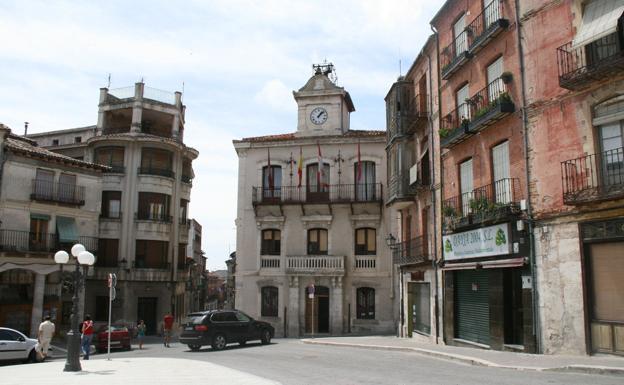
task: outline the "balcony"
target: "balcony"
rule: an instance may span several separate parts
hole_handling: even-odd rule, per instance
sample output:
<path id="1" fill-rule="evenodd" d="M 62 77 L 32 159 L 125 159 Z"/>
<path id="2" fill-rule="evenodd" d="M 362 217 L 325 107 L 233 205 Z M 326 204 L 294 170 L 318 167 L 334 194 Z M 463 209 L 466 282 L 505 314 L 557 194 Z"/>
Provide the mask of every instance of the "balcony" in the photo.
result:
<path id="1" fill-rule="evenodd" d="M 141 211 L 135 213 L 135 220 L 151 221 L 154 222 L 172 223 L 172 216 L 163 213 L 148 211 Z"/>
<path id="2" fill-rule="evenodd" d="M 278 256 L 264 256 L 262 257 L 261 258 L 261 265 L 260 267 L 264 269 L 280 269 L 281 263 L 280 257 Z"/>
<path id="3" fill-rule="evenodd" d="M 381 183 L 372 183 L 370 184 L 348 184 L 326 185 L 321 188 L 314 186 L 280 186 L 272 188 L 264 187 L 253 187 L 252 192 L 252 202 L 254 206 L 259 205 L 305 204 L 329 204 L 381 202 L 382 198 L 382 187 Z"/>
<path id="4" fill-rule="evenodd" d="M 419 236 L 396 244 L 392 252 L 393 258 L 393 263 L 399 265 L 417 264 L 430 261 L 428 237 L 423 236 Z"/>
<path id="5" fill-rule="evenodd" d="M 185 174 L 181 175 L 181 182 L 188 184 L 192 184 L 192 177 L 188 175 L 183 175 Z"/>
<path id="6" fill-rule="evenodd" d="M 152 175 L 165 177 L 170 178 L 175 178 L 175 174 L 171 169 L 167 169 L 150 167 L 139 167 L 138 170 L 138 174 L 141 175 Z"/>
<path id="7" fill-rule="evenodd" d="M 500 76 L 468 99 L 457 108 L 443 118 L 439 132 L 440 138 L 440 144 L 442 148 L 450 148 L 476 133 L 495 123 L 511 113 L 515 112 L 515 106 L 508 92 L 506 84 Z"/>
<path id="8" fill-rule="evenodd" d="M 516 217 L 519 211 L 520 203 L 522 196 L 519 180 L 515 178 L 506 178 L 451 198 L 444 200 L 442 205 L 443 227 L 446 233 L 473 226 L 499 223 L 508 221 Z"/>
<path id="9" fill-rule="evenodd" d="M 620 147 L 615 149 L 596 154 L 592 154 L 581 157 L 575 159 L 567 160 L 561 163 L 562 175 L 563 200 L 565 204 L 573 205 L 604 201 L 624 196 L 624 148 Z"/>
<path id="10" fill-rule="evenodd" d="M 559 81 L 560 87 L 572 90 L 579 90 L 588 87 L 592 82 L 610 79 L 620 74 L 624 71 L 624 51 L 618 40 L 617 33 L 614 33 L 584 46 L 574 48 L 571 41 L 557 48 L 557 56 Z"/>
<path id="11" fill-rule="evenodd" d="M 418 189 L 416 185 L 410 185 L 409 171 L 404 171 L 396 174 L 390 174 L 388 182 L 388 191 L 387 204 L 394 202 L 394 201 L 407 200 L 411 201 L 416 194 Z"/>
<path id="12" fill-rule="evenodd" d="M 106 173 L 125 174 L 125 166 L 121 165 L 108 165 L 109 168 L 110 166 L 110 170 L 106 170 L 102 172 Z"/>
<path id="13" fill-rule="evenodd" d="M 499 34 L 505 29 L 509 27 L 509 20 L 503 17 L 503 13 L 502 0 L 494 0 L 470 23 L 466 29 L 468 36 L 470 51 L 473 55 L 477 52 L 491 40 Z"/>
<path id="14" fill-rule="evenodd" d="M 0 230 L 0 251 L 24 252 L 25 253 L 31 252 L 48 253 L 53 253 L 67 247 L 67 245 L 59 242 L 58 237 L 56 233 L 40 233 L 16 230 Z M 92 237 L 82 236 L 78 238 L 78 243 L 82 243 L 89 252 L 97 252 L 98 248 L 98 238 Z"/>
<path id="15" fill-rule="evenodd" d="M 165 270 L 171 270 L 171 265 L 169 262 L 161 261 L 159 262 L 149 261 L 141 259 L 136 259 L 138 260 L 133 261 L 133 268 L 138 269 L 142 269 Z"/>
<path id="16" fill-rule="evenodd" d="M 494 0 L 455 38 L 452 43 L 442 50 L 441 55 L 441 73 L 442 79 L 447 80 L 456 72 L 482 48 L 489 42 L 509 26 L 509 20 L 504 17 L 502 0 Z"/>
<path id="17" fill-rule="evenodd" d="M 304 255 L 300 256 L 286 256 L 286 272 L 289 274 L 308 275 L 343 276 L 345 272 L 344 265 L 344 256 L 316 255 Z"/>
<path id="18" fill-rule="evenodd" d="M 31 200 L 37 201 L 52 202 L 71 205 L 76 205 L 80 206 L 85 204 L 85 187 L 73 184 L 57 183 L 36 179 L 32 179 L 32 191 L 30 196 Z"/>

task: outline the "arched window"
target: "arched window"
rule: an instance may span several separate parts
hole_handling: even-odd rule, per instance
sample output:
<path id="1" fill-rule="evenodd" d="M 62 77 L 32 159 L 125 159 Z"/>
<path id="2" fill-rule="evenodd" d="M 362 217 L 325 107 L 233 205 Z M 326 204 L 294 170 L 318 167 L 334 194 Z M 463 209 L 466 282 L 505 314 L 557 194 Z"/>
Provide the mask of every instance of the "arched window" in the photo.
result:
<path id="1" fill-rule="evenodd" d="M 273 286 L 266 286 L 261 288 L 261 316 L 266 317 L 278 317 L 278 288 Z"/>
<path id="2" fill-rule="evenodd" d="M 362 161 L 354 163 L 354 177 L 356 188 L 356 199 L 359 201 L 365 201 L 374 200 L 376 191 L 375 188 L 376 179 L 375 170 L 375 163 L 371 161 Z"/>
<path id="3" fill-rule="evenodd" d="M 281 238 L 281 234 L 280 230 L 272 229 L 267 229 L 262 231 L 261 254 L 264 255 L 280 255 Z"/>
<path id="4" fill-rule="evenodd" d="M 328 233 L 326 229 L 309 229 L 308 232 L 308 243 L 307 248 L 308 254 L 323 255 L 327 255 L 328 251 Z"/>
<path id="5" fill-rule="evenodd" d="M 361 228 L 355 230 L 355 255 L 372 255 L 376 254 L 376 230 L 373 228 Z"/>
<path id="6" fill-rule="evenodd" d="M 358 319 L 375 319 L 375 289 L 368 287 L 362 287 L 357 289 L 357 311 L 356 315 Z"/>

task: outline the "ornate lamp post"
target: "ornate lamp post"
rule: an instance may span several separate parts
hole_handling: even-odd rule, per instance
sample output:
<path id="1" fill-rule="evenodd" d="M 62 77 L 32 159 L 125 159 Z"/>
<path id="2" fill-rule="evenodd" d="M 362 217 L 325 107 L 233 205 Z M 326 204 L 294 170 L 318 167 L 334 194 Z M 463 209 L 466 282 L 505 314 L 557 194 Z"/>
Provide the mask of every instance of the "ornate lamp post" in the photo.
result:
<path id="1" fill-rule="evenodd" d="M 73 285 L 72 312 L 70 318 L 70 329 L 67 335 L 68 340 L 67 351 L 67 358 L 64 371 L 81 371 L 81 367 L 79 359 L 80 355 L 80 339 L 78 314 L 78 295 L 84 284 L 84 274 L 81 267 L 93 265 L 95 261 L 94 255 L 86 250 L 82 244 L 75 244 L 71 249 L 71 254 L 75 257 L 74 261 L 75 269 L 73 273 Z M 54 259 L 56 263 L 63 265 L 69 263 L 69 254 L 62 250 L 55 253 Z"/>

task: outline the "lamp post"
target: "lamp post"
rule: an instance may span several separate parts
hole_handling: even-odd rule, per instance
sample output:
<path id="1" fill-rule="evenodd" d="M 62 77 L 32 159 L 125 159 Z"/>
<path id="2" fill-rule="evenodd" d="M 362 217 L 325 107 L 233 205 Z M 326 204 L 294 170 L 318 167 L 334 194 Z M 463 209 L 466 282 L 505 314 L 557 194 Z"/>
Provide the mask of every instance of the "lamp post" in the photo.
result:
<path id="1" fill-rule="evenodd" d="M 64 371 L 81 371 L 81 367 L 79 359 L 80 355 L 80 339 L 78 313 L 78 295 L 84 284 L 84 275 L 80 266 L 90 266 L 94 264 L 95 258 L 93 254 L 85 250 L 85 247 L 81 244 L 75 244 L 71 249 L 71 254 L 75 257 L 74 261 L 75 269 L 73 273 L 73 285 L 72 312 L 70 318 L 70 329 L 67 335 L 68 340 L 67 351 L 67 358 Z M 62 250 L 55 253 L 54 258 L 56 263 L 63 265 L 69 263 L 69 255 L 66 251 Z"/>

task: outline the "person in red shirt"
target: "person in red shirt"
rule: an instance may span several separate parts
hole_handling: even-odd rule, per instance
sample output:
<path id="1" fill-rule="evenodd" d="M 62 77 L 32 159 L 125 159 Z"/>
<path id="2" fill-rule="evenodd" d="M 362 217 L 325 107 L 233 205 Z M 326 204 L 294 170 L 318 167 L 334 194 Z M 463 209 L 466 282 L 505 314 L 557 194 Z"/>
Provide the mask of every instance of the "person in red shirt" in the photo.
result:
<path id="1" fill-rule="evenodd" d="M 163 321 L 163 326 L 164 346 L 166 347 L 170 347 L 169 342 L 170 344 L 171 333 L 173 325 L 174 319 L 173 314 L 172 316 L 169 312 L 164 316 Z"/>
<path id="2" fill-rule="evenodd" d="M 89 360 L 90 348 L 93 335 L 93 322 L 91 319 L 90 315 L 87 314 L 82 324 L 81 331 L 82 329 L 82 350 L 84 355 L 83 360 Z"/>

